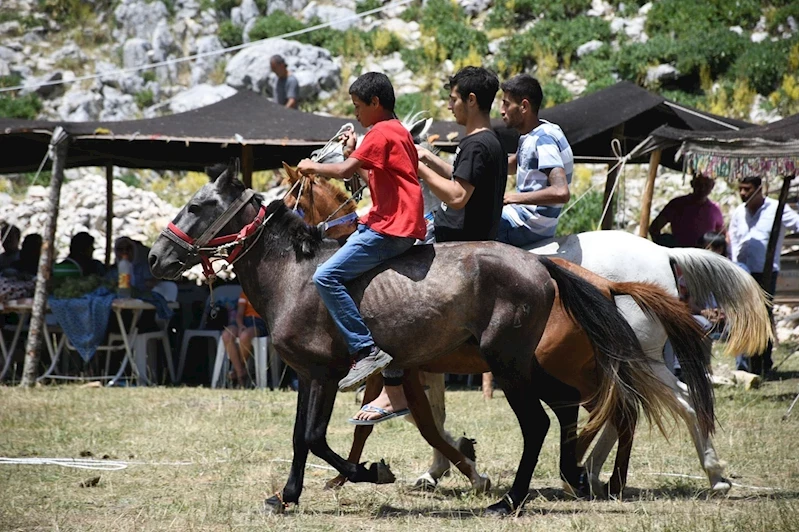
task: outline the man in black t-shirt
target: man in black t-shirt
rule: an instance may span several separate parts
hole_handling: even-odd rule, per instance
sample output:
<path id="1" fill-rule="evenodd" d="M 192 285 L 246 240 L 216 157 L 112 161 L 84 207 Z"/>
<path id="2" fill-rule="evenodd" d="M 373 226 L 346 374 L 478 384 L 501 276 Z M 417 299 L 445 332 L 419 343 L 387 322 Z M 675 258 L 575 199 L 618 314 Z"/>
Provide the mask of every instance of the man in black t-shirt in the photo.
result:
<path id="1" fill-rule="evenodd" d="M 490 125 L 490 109 L 499 88 L 499 82 L 495 74 L 483 68 L 466 67 L 451 77 L 448 86 L 450 93 L 448 106 L 459 125 L 466 126 L 465 134 L 458 147 L 454 164 L 450 165 L 426 149 L 418 146 L 420 164 L 418 170 L 419 177 L 425 181 L 430 189 L 443 203 L 434 216 L 436 242 L 494 240 L 499 228 L 508 172 L 508 156 L 499 138 Z M 401 386 L 401 377 L 384 373 L 385 386 L 381 395 L 356 414 L 351 421 L 357 424 L 373 424 L 407 412 L 407 402 Z"/>

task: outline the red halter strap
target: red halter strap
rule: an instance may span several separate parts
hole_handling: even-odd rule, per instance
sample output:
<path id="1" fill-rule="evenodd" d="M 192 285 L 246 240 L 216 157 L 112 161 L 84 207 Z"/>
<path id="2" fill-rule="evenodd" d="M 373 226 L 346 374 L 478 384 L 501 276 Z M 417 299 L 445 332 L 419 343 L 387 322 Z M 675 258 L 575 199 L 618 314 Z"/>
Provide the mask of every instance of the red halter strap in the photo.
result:
<path id="1" fill-rule="evenodd" d="M 219 257 L 220 250 L 228 248 L 232 248 L 224 258 L 230 263 L 234 262 L 241 254 L 248 239 L 257 233 L 263 224 L 266 212 L 266 206 L 262 205 L 254 219 L 237 233 L 211 238 L 239 212 L 249 201 L 255 193 L 248 188 L 199 238 L 195 239 L 170 222 L 162 234 L 181 247 L 188 251 L 190 256 L 198 255 L 202 264 L 204 274 L 208 280 L 213 279 L 215 275 L 210 258 Z"/>

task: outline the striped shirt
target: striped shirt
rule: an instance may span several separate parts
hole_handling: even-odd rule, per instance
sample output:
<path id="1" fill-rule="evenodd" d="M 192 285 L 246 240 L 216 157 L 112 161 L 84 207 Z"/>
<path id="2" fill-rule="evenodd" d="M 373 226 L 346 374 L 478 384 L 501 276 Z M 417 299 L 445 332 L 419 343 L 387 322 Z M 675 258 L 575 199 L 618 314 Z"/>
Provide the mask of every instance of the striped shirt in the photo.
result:
<path id="1" fill-rule="evenodd" d="M 571 183 L 573 172 L 573 152 L 560 127 L 542 119 L 540 125 L 529 133 L 520 137 L 517 153 L 517 177 L 516 190 L 520 193 L 538 191 L 549 186 L 548 176 L 543 170 L 562 167 L 566 173 L 567 183 Z M 535 234 L 544 238 L 554 237 L 560 213 L 564 204 L 543 206 L 514 204 L 503 206 L 503 217 L 510 222 L 513 227 L 525 227 Z"/>

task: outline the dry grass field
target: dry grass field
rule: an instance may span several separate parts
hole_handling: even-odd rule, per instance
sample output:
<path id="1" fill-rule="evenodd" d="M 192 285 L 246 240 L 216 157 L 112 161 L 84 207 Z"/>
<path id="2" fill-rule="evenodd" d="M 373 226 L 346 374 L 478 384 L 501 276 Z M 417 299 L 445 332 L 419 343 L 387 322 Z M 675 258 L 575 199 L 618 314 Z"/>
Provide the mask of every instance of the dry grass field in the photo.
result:
<path id="1" fill-rule="evenodd" d="M 510 484 L 521 450 L 521 434 L 501 391 L 489 402 L 477 391 L 448 392 L 449 429 L 478 439 L 478 465 L 495 483 L 490 494 L 471 494 L 468 481 L 457 473 L 445 479 L 434 493 L 416 493 L 409 488 L 414 478 L 426 468 L 431 453 L 412 425 L 395 419 L 379 426 L 366 447 L 367 460 L 386 458 L 399 479 L 394 485 L 348 485 L 338 491 L 323 491 L 324 482 L 334 475 L 318 458 L 310 457 L 301 504 L 282 517 L 262 514 L 262 501 L 285 483 L 291 451 L 291 434 L 296 396 L 293 392 L 225 391 L 195 388 L 131 388 L 93 389 L 70 385 L 44 386 L 28 391 L 0 386 L 0 457 L 78 458 L 84 456 L 129 462 L 126 468 L 115 471 L 92 471 L 49 465 L 0 465 L 0 530 L 427 530 L 694 530 L 767 531 L 799 529 L 799 409 L 784 423 L 781 418 L 799 387 L 799 358 L 798 354 L 781 367 L 776 379 L 753 391 L 729 388 L 717 390 L 717 449 L 736 485 L 727 497 L 708 497 L 703 476 L 685 428 L 674 426 L 669 441 L 645 426 L 639 431 L 633 454 L 629 484 L 622 501 L 573 501 L 562 495 L 557 474 L 557 427 L 548 435 L 523 513 L 505 520 L 481 517 L 481 509 L 497 500 Z M 355 409 L 352 394 L 339 394 L 329 434 L 331 446 L 345 456 L 351 440 L 351 426 L 344 421 Z M 82 488 L 81 484 L 93 479 L 97 485 Z"/>

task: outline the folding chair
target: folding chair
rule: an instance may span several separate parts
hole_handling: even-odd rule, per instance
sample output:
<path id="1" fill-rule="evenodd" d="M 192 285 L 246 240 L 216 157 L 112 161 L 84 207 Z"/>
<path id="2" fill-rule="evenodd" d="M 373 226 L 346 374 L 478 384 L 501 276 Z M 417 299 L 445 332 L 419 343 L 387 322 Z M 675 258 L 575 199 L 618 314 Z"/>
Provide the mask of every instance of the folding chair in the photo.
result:
<path id="1" fill-rule="evenodd" d="M 211 339 L 214 343 L 214 353 L 220 342 L 222 330 L 205 329 L 211 309 L 211 298 L 210 293 L 206 301 L 199 329 L 192 329 L 184 331 L 182 340 L 177 373 L 177 382 L 181 381 L 185 367 L 185 362 L 189 344 L 192 338 L 201 337 Z M 215 301 L 228 300 L 233 300 L 237 301 L 242 289 L 239 285 L 225 285 L 213 289 L 213 293 Z"/>
<path id="2" fill-rule="evenodd" d="M 134 353 L 139 375 L 147 375 L 148 367 L 147 362 L 150 355 L 157 357 L 157 343 L 155 349 L 151 349 L 151 341 L 157 340 L 162 342 L 163 347 L 170 379 L 173 384 L 177 383 L 172 352 L 169 337 L 169 320 L 165 320 L 156 318 L 155 321 L 160 330 L 144 333 L 138 333 L 134 346 Z M 160 294 L 168 302 L 176 302 L 178 294 L 178 288 L 177 284 L 171 281 L 162 281 L 153 288 L 152 292 Z M 157 382 L 156 380 L 148 379 L 152 382 Z"/>

